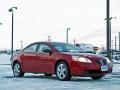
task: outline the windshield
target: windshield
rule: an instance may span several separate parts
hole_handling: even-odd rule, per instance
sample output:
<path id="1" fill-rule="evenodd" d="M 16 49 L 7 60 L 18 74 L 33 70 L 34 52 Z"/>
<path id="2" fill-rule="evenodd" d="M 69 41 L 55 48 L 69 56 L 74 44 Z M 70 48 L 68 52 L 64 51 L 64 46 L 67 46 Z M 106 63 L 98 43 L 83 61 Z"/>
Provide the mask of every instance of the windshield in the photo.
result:
<path id="1" fill-rule="evenodd" d="M 65 43 L 52 43 L 53 47 L 59 52 L 71 52 L 75 53 L 84 52 L 83 50 L 71 44 Z"/>

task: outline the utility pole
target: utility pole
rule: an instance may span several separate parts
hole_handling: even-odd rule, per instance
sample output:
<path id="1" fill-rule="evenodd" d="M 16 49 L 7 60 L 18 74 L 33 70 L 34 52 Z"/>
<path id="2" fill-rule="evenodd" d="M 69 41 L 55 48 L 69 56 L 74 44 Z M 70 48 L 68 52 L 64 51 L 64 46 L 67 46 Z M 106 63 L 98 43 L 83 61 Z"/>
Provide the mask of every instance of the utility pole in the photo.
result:
<path id="1" fill-rule="evenodd" d="M 120 50 L 120 31 L 119 33 L 119 52 Z"/>
<path id="2" fill-rule="evenodd" d="M 110 31 L 111 27 L 110 28 L 111 24 L 110 26 L 111 23 L 110 20 L 111 22 L 110 18 L 110 14 L 109 16 L 110 10 L 109 11 L 110 5 L 110 0 L 106 0 L 106 32 L 107 38 L 106 36 L 107 40 L 106 46 L 107 50 L 107 56 L 111 61 L 111 29 Z"/>

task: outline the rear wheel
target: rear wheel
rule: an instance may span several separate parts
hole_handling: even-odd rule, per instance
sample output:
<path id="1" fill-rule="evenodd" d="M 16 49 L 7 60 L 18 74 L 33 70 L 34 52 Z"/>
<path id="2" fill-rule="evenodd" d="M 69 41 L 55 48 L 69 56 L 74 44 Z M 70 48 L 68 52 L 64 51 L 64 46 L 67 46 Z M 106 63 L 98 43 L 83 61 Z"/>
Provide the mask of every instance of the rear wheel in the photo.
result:
<path id="1" fill-rule="evenodd" d="M 67 81 L 71 79 L 71 76 L 70 71 L 68 65 L 64 62 L 62 61 L 58 63 L 56 69 L 56 74 L 58 79 L 62 81 Z"/>
<path id="2" fill-rule="evenodd" d="M 104 76 L 100 76 L 96 77 L 90 77 L 94 80 L 98 80 L 102 78 Z"/>
<path id="3" fill-rule="evenodd" d="M 21 69 L 20 63 L 16 62 L 15 64 L 14 62 L 13 69 L 13 73 L 15 77 L 23 77 L 24 75 L 24 74 Z"/>

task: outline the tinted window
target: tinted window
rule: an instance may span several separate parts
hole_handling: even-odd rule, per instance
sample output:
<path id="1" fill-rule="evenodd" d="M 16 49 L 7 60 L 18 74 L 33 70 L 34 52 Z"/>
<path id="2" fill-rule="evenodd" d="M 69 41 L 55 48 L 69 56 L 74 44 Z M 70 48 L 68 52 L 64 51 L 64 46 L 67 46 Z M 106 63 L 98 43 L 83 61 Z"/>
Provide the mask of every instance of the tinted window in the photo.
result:
<path id="1" fill-rule="evenodd" d="M 24 49 L 26 50 L 23 51 L 28 52 L 36 52 L 36 49 L 38 44 L 33 44 L 31 45 Z"/>

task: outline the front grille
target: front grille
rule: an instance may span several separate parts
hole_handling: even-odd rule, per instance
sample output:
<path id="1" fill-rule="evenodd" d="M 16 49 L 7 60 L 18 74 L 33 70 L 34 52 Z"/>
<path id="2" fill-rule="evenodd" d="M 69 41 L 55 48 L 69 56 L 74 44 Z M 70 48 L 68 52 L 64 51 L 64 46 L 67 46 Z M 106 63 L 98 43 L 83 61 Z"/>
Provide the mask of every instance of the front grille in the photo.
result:
<path id="1" fill-rule="evenodd" d="M 103 73 L 103 71 L 99 70 L 88 70 L 88 73 L 91 74 L 99 74 Z M 109 73 L 113 71 L 110 70 L 108 71 L 104 71 L 104 74 L 105 73 Z"/>
<path id="2" fill-rule="evenodd" d="M 99 70 L 98 70 L 89 70 L 88 72 L 92 74 L 99 74 L 103 72 Z"/>
<path id="3" fill-rule="evenodd" d="M 103 59 L 101 60 L 95 60 L 96 63 L 100 65 L 107 65 L 107 61 Z"/>

